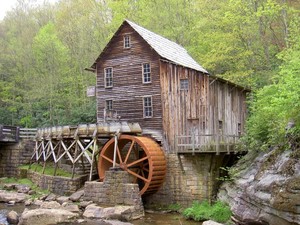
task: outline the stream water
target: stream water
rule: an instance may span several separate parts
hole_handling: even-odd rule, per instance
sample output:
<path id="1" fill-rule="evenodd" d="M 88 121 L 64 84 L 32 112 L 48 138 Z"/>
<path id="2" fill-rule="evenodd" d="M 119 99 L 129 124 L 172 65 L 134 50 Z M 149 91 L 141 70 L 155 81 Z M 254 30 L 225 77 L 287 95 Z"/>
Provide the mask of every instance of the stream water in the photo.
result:
<path id="1" fill-rule="evenodd" d="M 200 225 L 203 223 L 189 220 L 187 220 L 179 214 L 174 214 L 168 213 L 170 214 L 150 213 L 146 213 L 145 217 L 141 219 L 130 222 L 136 225 Z M 6 215 L 8 212 L 13 210 L 19 213 L 22 213 L 24 209 L 24 205 L 22 204 L 17 204 L 13 206 L 10 206 L 6 204 L 2 203 L 0 203 L 0 225 L 10 225 L 8 224 L 6 219 Z M 72 225 L 80 225 L 95 225 L 100 224 L 95 221 L 86 221 L 88 222 L 80 223 L 72 223 Z"/>

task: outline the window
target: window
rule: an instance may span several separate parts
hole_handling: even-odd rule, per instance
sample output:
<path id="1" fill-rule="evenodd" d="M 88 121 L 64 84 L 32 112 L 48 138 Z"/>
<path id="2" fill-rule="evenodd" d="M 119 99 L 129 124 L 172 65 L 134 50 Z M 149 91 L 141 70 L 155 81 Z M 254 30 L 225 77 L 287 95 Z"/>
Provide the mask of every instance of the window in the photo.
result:
<path id="1" fill-rule="evenodd" d="M 180 90 L 188 90 L 188 88 L 189 84 L 188 79 L 181 79 L 180 82 Z"/>
<path id="2" fill-rule="evenodd" d="M 130 48 L 131 47 L 130 36 L 129 35 L 125 35 L 124 38 L 123 42 L 124 40 L 124 48 Z"/>
<path id="3" fill-rule="evenodd" d="M 108 110 L 112 110 L 113 108 L 113 104 L 112 100 L 106 100 L 105 104 L 106 102 L 105 107 L 105 109 Z"/>
<path id="4" fill-rule="evenodd" d="M 150 64 L 148 63 L 144 63 L 143 66 L 143 83 L 151 83 L 151 73 Z"/>
<path id="5" fill-rule="evenodd" d="M 104 72 L 105 74 L 105 88 L 108 88 L 113 87 L 113 68 L 105 68 Z"/>
<path id="6" fill-rule="evenodd" d="M 153 116 L 152 103 L 152 98 L 151 96 L 147 96 L 143 98 L 143 104 L 144 118 L 151 118 Z"/>
<path id="7" fill-rule="evenodd" d="M 241 136 L 241 123 L 238 123 L 238 136 Z"/>

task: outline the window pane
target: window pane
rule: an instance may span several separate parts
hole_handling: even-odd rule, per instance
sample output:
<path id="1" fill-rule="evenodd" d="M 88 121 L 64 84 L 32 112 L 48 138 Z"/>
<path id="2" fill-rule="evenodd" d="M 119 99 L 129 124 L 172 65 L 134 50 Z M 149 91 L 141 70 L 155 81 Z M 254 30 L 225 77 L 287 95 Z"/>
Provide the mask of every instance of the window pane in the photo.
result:
<path id="1" fill-rule="evenodd" d="M 144 97 L 144 116 L 145 118 L 152 117 L 152 111 L 153 113 L 152 108 L 152 98 L 150 97 Z"/>
<path id="2" fill-rule="evenodd" d="M 105 68 L 105 87 L 112 87 L 113 85 L 113 72 L 112 68 Z"/>
<path id="3" fill-rule="evenodd" d="M 131 36 L 128 35 L 124 36 L 124 48 L 130 48 L 131 47 L 130 44 L 130 37 Z"/>
<path id="4" fill-rule="evenodd" d="M 112 110 L 113 108 L 112 104 L 112 100 L 106 100 L 106 109 L 108 110 Z"/>
<path id="5" fill-rule="evenodd" d="M 144 65 L 143 63 L 143 83 L 150 83 L 151 81 L 151 74 L 150 65 L 149 63 L 145 63 Z"/>
<path id="6" fill-rule="evenodd" d="M 188 79 L 181 79 L 180 82 L 180 90 L 188 90 L 189 82 L 188 84 Z"/>

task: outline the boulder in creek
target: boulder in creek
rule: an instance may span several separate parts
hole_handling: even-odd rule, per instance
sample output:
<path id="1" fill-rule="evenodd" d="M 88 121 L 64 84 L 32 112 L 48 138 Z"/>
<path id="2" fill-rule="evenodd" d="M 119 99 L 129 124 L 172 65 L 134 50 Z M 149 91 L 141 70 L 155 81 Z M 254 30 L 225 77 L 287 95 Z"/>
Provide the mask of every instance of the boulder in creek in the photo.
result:
<path id="1" fill-rule="evenodd" d="M 115 220 L 128 221 L 139 218 L 143 216 L 142 213 L 139 217 L 136 215 L 136 211 L 134 207 L 135 206 L 121 206 L 109 207 L 105 208 L 95 205 L 97 204 L 92 204 L 88 206 L 87 206 L 83 214 L 84 217 L 90 219 L 110 219 Z"/>
<path id="2" fill-rule="evenodd" d="M 7 222 L 10 224 L 18 224 L 19 220 L 19 216 L 17 212 L 13 211 L 9 211 L 11 212 L 7 213 Z"/>
<path id="3" fill-rule="evenodd" d="M 206 221 L 205 221 L 201 224 L 204 225 L 223 225 L 223 224 L 210 220 Z"/>
<path id="4" fill-rule="evenodd" d="M 4 190 L 0 190 L 0 202 L 5 202 L 7 203 L 11 201 L 12 202 L 17 202 L 15 203 L 24 202 L 27 198 L 29 196 L 23 193 L 21 193 L 9 192 Z"/>
<path id="5" fill-rule="evenodd" d="M 66 223 L 74 221 L 78 215 L 78 214 L 70 212 L 66 210 L 62 209 L 46 209 L 38 208 L 40 209 L 29 210 L 25 210 L 21 215 L 18 225 L 51 225 L 59 223 Z"/>

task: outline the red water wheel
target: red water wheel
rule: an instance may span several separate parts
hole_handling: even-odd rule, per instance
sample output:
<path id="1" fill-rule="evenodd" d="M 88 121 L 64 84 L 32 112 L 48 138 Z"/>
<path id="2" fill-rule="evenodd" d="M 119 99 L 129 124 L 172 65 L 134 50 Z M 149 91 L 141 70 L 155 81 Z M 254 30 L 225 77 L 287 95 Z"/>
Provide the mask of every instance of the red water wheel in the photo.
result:
<path id="1" fill-rule="evenodd" d="M 163 151 L 159 145 L 153 140 L 147 137 L 140 137 L 128 135 L 121 135 L 117 142 L 116 166 L 122 169 L 132 175 L 133 181 L 139 184 L 140 192 L 141 195 L 145 195 L 153 193 L 157 191 L 161 186 L 164 180 L 166 172 L 166 162 L 165 157 Z M 113 166 L 115 139 L 113 138 L 106 143 L 101 151 L 98 162 L 98 171 L 101 182 L 105 177 L 105 171 L 106 171 Z"/>

